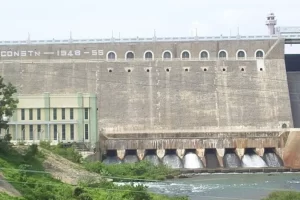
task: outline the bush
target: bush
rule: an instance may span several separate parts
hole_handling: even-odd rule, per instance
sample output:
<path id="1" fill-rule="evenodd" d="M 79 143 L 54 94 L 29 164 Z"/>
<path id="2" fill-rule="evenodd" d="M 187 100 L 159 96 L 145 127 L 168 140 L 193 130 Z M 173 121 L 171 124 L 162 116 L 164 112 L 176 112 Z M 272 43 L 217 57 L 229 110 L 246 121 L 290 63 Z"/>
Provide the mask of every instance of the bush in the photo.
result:
<path id="1" fill-rule="evenodd" d="M 123 198 L 134 200 L 151 200 L 152 198 L 148 192 L 147 194 L 147 188 L 145 186 L 141 185 L 134 186 L 133 183 L 130 188 L 130 191 L 125 193 L 123 196 Z"/>
<path id="2" fill-rule="evenodd" d="M 163 180 L 168 176 L 172 176 L 177 175 L 178 171 L 171 169 L 164 165 L 159 165 L 157 166 L 147 161 L 141 161 L 141 162 L 130 164 L 132 163 L 127 163 L 110 165 L 106 165 L 100 162 L 96 162 L 86 163 L 85 164 L 86 169 L 92 172 L 98 173 L 104 176 L 109 176 L 113 175 L 115 177 L 121 177 L 119 178 L 125 177 L 135 179 L 144 179 L 159 180 Z M 115 179 L 118 180 L 120 179 Z"/>
<path id="3" fill-rule="evenodd" d="M 76 187 L 73 192 L 73 196 L 76 197 L 78 197 L 80 194 L 84 193 L 84 192 L 83 188 L 79 187 Z"/>
<path id="4" fill-rule="evenodd" d="M 62 143 L 57 144 L 59 145 L 50 145 L 50 142 L 46 141 L 41 141 L 40 143 L 40 147 L 41 147 L 48 150 L 65 158 L 73 162 L 77 163 L 81 163 L 82 157 L 82 155 L 78 152 L 76 150 L 73 146 L 65 145 Z"/>
<path id="5" fill-rule="evenodd" d="M 93 200 L 91 196 L 90 195 L 86 193 L 83 193 L 79 195 L 78 200 Z"/>
<path id="6" fill-rule="evenodd" d="M 300 198 L 300 192 L 290 191 L 275 191 L 277 192 L 272 192 L 268 197 L 263 199 L 264 200 L 299 200 Z"/>

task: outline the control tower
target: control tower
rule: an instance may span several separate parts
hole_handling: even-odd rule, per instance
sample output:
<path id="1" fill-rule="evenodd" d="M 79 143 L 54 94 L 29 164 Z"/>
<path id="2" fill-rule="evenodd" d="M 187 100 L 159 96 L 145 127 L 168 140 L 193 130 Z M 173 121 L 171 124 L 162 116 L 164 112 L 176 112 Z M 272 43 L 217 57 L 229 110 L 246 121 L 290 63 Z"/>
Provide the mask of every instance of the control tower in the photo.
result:
<path id="1" fill-rule="evenodd" d="M 271 14 L 268 14 L 266 22 L 266 24 L 268 27 L 269 31 L 269 35 L 274 35 L 275 33 L 275 26 L 277 23 L 277 19 L 276 21 L 274 13 L 269 13 Z"/>

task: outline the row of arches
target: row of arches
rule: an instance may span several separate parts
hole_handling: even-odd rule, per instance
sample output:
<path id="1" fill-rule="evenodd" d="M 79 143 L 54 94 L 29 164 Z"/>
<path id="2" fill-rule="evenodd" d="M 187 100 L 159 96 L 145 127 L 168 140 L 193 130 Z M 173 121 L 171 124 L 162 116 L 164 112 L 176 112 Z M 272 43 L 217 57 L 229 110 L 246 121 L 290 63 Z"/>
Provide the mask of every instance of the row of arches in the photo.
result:
<path id="1" fill-rule="evenodd" d="M 206 50 L 202 50 L 199 54 L 199 59 L 202 60 L 208 60 L 210 59 L 210 55 L 208 51 Z M 180 55 L 180 59 L 184 60 L 188 60 L 191 59 L 191 55 L 190 51 L 186 50 L 183 50 Z M 247 59 L 247 55 L 246 51 L 241 49 L 236 52 L 236 59 Z M 165 60 L 172 60 L 173 58 L 172 52 L 168 50 L 165 50 L 162 54 L 162 59 Z M 144 52 L 143 60 L 153 60 L 154 58 L 154 53 L 149 50 Z M 109 51 L 106 56 L 107 60 L 114 61 L 112 60 L 117 60 L 117 56 L 116 52 L 112 51 Z M 228 59 L 228 52 L 225 50 L 220 50 L 218 53 L 218 59 Z M 263 58 L 265 54 L 263 50 L 259 49 L 257 50 L 256 50 L 254 54 L 254 58 L 258 59 Z M 125 59 L 128 60 L 134 60 L 135 58 L 135 53 L 132 51 L 127 51 L 125 54 Z"/>

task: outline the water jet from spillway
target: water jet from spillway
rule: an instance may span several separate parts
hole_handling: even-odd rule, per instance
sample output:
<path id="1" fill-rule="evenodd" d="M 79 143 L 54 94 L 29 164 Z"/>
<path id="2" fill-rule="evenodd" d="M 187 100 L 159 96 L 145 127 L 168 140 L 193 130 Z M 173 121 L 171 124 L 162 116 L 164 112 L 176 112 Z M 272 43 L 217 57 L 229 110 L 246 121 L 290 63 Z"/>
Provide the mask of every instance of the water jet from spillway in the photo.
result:
<path id="1" fill-rule="evenodd" d="M 279 167 L 283 166 L 283 162 L 280 157 L 276 154 L 274 149 L 271 149 L 267 148 L 266 147 L 265 152 L 263 157 L 266 163 L 269 167 Z"/>
<path id="2" fill-rule="evenodd" d="M 126 150 L 126 154 L 123 160 L 124 163 L 135 163 L 139 161 L 137 154 L 137 151 L 135 150 Z"/>
<path id="3" fill-rule="evenodd" d="M 251 149 L 247 149 L 245 152 L 245 153 L 242 159 L 242 167 L 258 168 L 263 167 L 267 167 L 267 165 L 264 160 Z"/>
<path id="4" fill-rule="evenodd" d="M 156 154 L 156 150 L 146 150 L 146 157 L 145 155 L 144 160 L 146 160 L 150 162 L 155 165 L 159 165 L 160 164 L 160 160 L 158 156 Z"/>
<path id="5" fill-rule="evenodd" d="M 184 157 L 183 160 L 184 164 L 184 168 L 189 169 L 194 169 L 203 168 L 203 164 L 200 159 L 195 152 L 190 152 L 188 151 Z"/>
<path id="6" fill-rule="evenodd" d="M 166 153 L 162 160 L 163 164 L 166 165 L 171 168 L 176 169 L 183 168 L 183 165 L 181 160 L 176 154 L 176 150 L 166 150 Z"/>
<path id="7" fill-rule="evenodd" d="M 241 167 L 241 161 L 235 152 L 234 149 L 226 149 L 225 154 L 223 158 L 224 167 L 229 168 L 234 168 Z"/>
<path id="8" fill-rule="evenodd" d="M 118 158 L 116 150 L 108 150 L 106 154 L 106 158 L 102 161 L 104 164 L 120 164 L 123 162 Z"/>

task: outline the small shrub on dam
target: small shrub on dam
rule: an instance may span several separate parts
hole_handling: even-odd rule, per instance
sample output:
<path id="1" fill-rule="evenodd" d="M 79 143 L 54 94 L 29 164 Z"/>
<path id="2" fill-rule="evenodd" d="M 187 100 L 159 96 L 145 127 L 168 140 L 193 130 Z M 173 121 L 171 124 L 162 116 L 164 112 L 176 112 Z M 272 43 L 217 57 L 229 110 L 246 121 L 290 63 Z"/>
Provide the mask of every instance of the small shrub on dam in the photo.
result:
<path id="1" fill-rule="evenodd" d="M 300 198 L 300 192 L 290 191 L 275 191 L 277 192 L 272 192 L 268 197 L 263 199 L 264 200 L 299 200 Z"/>
<path id="2" fill-rule="evenodd" d="M 113 165 L 106 165 L 100 162 L 85 163 L 85 166 L 87 170 L 107 176 L 123 178 L 132 178 L 127 181 L 131 181 L 131 179 L 140 179 L 163 180 L 168 176 L 172 176 L 177 175 L 177 171 L 171 169 L 164 165 L 159 165 L 157 166 L 147 161 L 140 161 L 142 162 L 134 163 L 115 164 Z"/>

